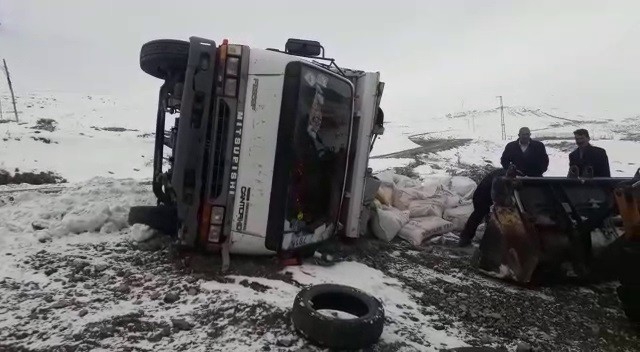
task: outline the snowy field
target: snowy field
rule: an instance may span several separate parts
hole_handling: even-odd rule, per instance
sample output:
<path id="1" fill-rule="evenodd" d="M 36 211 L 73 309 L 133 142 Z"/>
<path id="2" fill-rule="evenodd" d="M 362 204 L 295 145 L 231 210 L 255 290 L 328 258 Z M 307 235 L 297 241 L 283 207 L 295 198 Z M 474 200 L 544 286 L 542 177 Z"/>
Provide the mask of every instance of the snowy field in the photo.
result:
<path id="1" fill-rule="evenodd" d="M 507 140 L 501 140 L 500 111 L 496 109 L 481 111 L 469 111 L 430 118 L 426 117 L 400 123 L 391 119 L 385 126 L 385 134 L 381 136 L 374 147 L 373 155 L 385 155 L 421 146 L 415 142 L 423 140 L 435 140 L 472 139 L 462 146 L 444 150 L 425 150 L 424 154 L 418 153 L 414 156 L 425 163 L 415 170 L 422 176 L 442 173 L 442 170 L 461 168 L 470 165 L 500 165 L 500 157 L 507 142 L 517 139 L 517 133 L 520 127 L 529 127 L 532 131 L 532 138 L 543 141 L 546 145 L 550 161 L 546 176 L 566 176 L 568 171 L 568 154 L 575 149 L 572 132 L 579 128 L 589 129 L 593 145 L 605 148 L 609 157 L 612 176 L 631 177 L 640 166 L 637 154 L 640 149 L 640 116 L 611 117 L 575 115 L 559 111 L 546 112 L 541 110 L 521 107 L 506 107 L 504 112 Z M 373 159 L 371 165 L 375 171 L 411 164 L 415 159 L 411 158 Z"/>
<path id="2" fill-rule="evenodd" d="M 0 168 L 12 172 L 17 168 L 23 171 L 55 171 L 71 182 L 87 180 L 96 176 L 143 179 L 151 177 L 155 123 L 155 101 L 138 101 L 123 97 L 41 93 L 19 97 L 20 123 L 11 122 L 13 116 L 5 112 L 0 128 Z M 517 130 L 524 125 L 531 128 L 533 138 L 542 140 L 547 146 L 550 162 L 547 176 L 565 176 L 568 170 L 568 153 L 574 149 L 572 130 L 586 127 L 592 135 L 592 144 L 606 149 L 610 160 L 612 176 L 631 176 L 640 166 L 635 151 L 640 149 L 640 117 L 611 117 L 575 115 L 558 111 L 547 112 L 523 107 L 507 107 L 504 114 L 508 141 L 502 141 L 500 135 L 500 112 L 496 109 L 484 111 L 469 111 L 433 117 L 423 117 L 408 121 L 399 122 L 388 116 L 384 134 L 376 141 L 372 155 L 376 157 L 421 147 L 415 141 L 467 139 L 473 140 L 451 149 L 427 151 L 406 157 L 379 158 L 371 160 L 371 168 L 378 171 L 411 164 L 417 157 L 425 163 L 416 170 L 420 175 L 438 174 L 445 170 L 460 166 L 493 164 L 497 166 L 505 144 L 517 138 Z M 54 119 L 56 129 L 51 131 L 35 128 L 39 119 Z M 2 106 L 9 106 L 8 95 L 2 95 Z"/>
<path id="3" fill-rule="evenodd" d="M 0 128 L 0 156 L 0 168 L 12 172 L 17 168 L 23 171 L 39 170 L 59 173 L 71 182 L 83 181 L 98 176 L 121 178 L 147 178 L 151 176 L 155 122 L 154 101 L 143 102 L 109 96 L 100 96 L 69 94 L 51 94 L 44 93 L 23 96 L 18 98 L 19 123 L 15 123 L 13 115 L 6 112 L 6 107 L 11 104 L 8 95 L 0 96 L 5 112 Z M 39 119 L 54 119 L 53 131 L 42 128 L 35 128 Z"/>
<path id="4" fill-rule="evenodd" d="M 175 255 L 164 240 L 143 226 L 130 226 L 125 222 L 130 205 L 154 204 L 150 183 L 155 116 L 154 101 L 136 102 L 116 97 L 62 94 L 36 94 L 19 97 L 20 122 L 0 122 L 0 168 L 9 171 L 54 171 L 71 182 L 56 186 L 0 185 L 0 350 L 36 351 L 63 350 L 220 351 L 318 350 L 294 333 L 287 314 L 297 292 L 306 285 L 329 282 L 353 285 L 381 298 L 386 310 L 385 331 L 373 351 L 434 351 L 468 345 L 505 346 L 513 350 L 518 343 L 527 343 L 549 352 L 560 343 L 567 350 L 606 350 L 607 340 L 601 340 L 594 329 L 614 329 L 619 351 L 628 351 L 639 340 L 619 332 L 624 321 L 610 287 L 575 290 L 524 290 L 482 277 L 467 267 L 468 253 L 438 246 L 413 248 L 404 242 L 363 250 L 336 251 L 344 259 L 329 268 L 310 264 L 282 269 L 271 259 L 232 258 L 232 274 L 221 277 L 217 258 L 195 256 L 189 260 Z M 499 114 L 489 112 L 471 112 L 400 123 L 389 118 L 385 134 L 376 143 L 373 155 L 384 155 L 422 147 L 421 141 L 472 139 L 452 148 L 436 147 L 389 158 L 373 159 L 371 165 L 376 171 L 413 164 L 418 175 L 440 174 L 474 165 L 497 164 L 504 145 L 499 136 Z M 607 148 L 614 175 L 630 176 L 637 168 L 638 141 L 629 139 L 639 132 L 636 119 L 559 117 L 528 109 L 510 109 L 505 116 L 511 139 L 521 125 L 531 127 L 535 137 L 546 136 L 551 161 L 549 175 L 566 175 L 567 151 L 572 129 L 588 127 L 594 135 L 594 144 Z M 540 317 L 539 308 L 552 307 L 556 326 L 550 326 Z M 37 128 L 39 119 L 53 119 L 55 128 Z M 564 325 L 578 317 L 589 327 Z M 9 106 L 4 95 L 1 106 Z M 532 313 L 521 312 L 523 306 Z"/>

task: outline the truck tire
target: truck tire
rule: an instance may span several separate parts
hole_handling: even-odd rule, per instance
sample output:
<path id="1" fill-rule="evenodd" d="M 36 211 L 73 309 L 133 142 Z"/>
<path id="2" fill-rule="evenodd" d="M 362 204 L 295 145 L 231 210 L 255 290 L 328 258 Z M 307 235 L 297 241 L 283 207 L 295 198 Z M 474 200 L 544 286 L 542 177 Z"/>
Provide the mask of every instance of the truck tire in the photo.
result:
<path id="1" fill-rule="evenodd" d="M 629 320 L 636 323 L 640 323 L 640 286 L 628 286 L 622 285 L 617 288 L 618 297 L 622 304 L 622 308 L 626 315 Z"/>
<path id="2" fill-rule="evenodd" d="M 444 352 L 507 352 L 509 351 L 505 348 L 483 347 L 457 347 L 459 348 L 448 349 L 441 351 Z"/>
<path id="3" fill-rule="evenodd" d="M 640 241 L 634 240 L 627 240 L 623 245 L 620 256 L 621 261 L 619 277 L 620 285 L 617 289 L 618 298 L 621 302 L 623 310 L 630 321 L 640 324 L 640 275 L 636 272 L 640 266 Z"/>
<path id="4" fill-rule="evenodd" d="M 173 236 L 177 234 L 177 214 L 175 208 L 161 205 L 159 206 L 135 206 L 130 208 L 128 219 L 129 224 L 132 225 L 137 223 L 146 225 L 162 233 Z"/>
<path id="5" fill-rule="evenodd" d="M 154 77 L 164 80 L 168 78 L 170 72 L 175 72 L 178 74 L 184 74 L 187 66 L 189 50 L 189 42 L 180 40 L 162 39 L 148 42 L 141 47 L 140 54 L 140 67 L 146 73 Z"/>
<path id="6" fill-rule="evenodd" d="M 377 342 L 383 330 L 384 322 L 384 310 L 380 301 L 366 293 L 352 287 L 332 284 L 322 284 L 306 288 L 299 292 L 294 301 L 292 312 L 292 323 L 297 331 L 312 342 L 321 346 L 336 349 L 357 350 L 373 344 Z M 328 309 L 350 313 L 358 318 L 345 319 L 325 315 L 318 311 Z"/>

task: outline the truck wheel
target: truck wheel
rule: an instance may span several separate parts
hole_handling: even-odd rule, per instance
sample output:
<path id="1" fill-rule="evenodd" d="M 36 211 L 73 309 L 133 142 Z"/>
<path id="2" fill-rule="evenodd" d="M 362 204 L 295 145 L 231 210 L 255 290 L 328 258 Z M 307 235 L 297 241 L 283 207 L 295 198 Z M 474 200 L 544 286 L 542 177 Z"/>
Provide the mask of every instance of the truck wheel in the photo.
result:
<path id="1" fill-rule="evenodd" d="M 129 224 L 132 225 L 137 223 L 146 225 L 167 235 L 177 235 L 177 216 L 175 208 L 161 205 L 162 206 L 135 206 L 130 208 L 128 219 Z"/>
<path id="2" fill-rule="evenodd" d="M 302 335 L 316 344 L 333 349 L 357 350 L 368 346 L 376 342 L 382 333 L 384 324 L 384 310 L 380 301 L 360 290 L 347 286 L 331 284 L 322 284 L 303 289 L 298 293 L 293 304 L 292 315 L 292 322 L 296 330 Z M 348 313 L 356 317 L 343 318 L 332 316 L 322 312 L 322 310 L 330 310 Z"/>
<path id="3" fill-rule="evenodd" d="M 622 304 L 622 308 L 626 315 L 629 320 L 636 323 L 640 323 L 640 286 L 618 286 L 617 291 L 618 297 Z"/>
<path id="4" fill-rule="evenodd" d="M 620 285 L 617 289 L 618 297 L 622 304 L 622 307 L 628 319 L 636 323 L 640 323 L 640 275 L 637 274 L 637 269 L 640 264 L 640 241 L 634 240 L 626 240 L 620 253 L 621 261 L 619 276 Z"/>
<path id="5" fill-rule="evenodd" d="M 180 40 L 161 39 L 148 42 L 141 47 L 140 54 L 140 67 L 146 73 L 157 78 L 164 80 L 168 77 L 170 72 L 176 72 L 183 75 L 187 66 L 189 50 L 189 42 Z"/>
<path id="6" fill-rule="evenodd" d="M 482 347 L 457 347 L 459 348 L 448 349 L 441 351 L 444 352 L 506 352 L 508 351 L 504 348 Z"/>

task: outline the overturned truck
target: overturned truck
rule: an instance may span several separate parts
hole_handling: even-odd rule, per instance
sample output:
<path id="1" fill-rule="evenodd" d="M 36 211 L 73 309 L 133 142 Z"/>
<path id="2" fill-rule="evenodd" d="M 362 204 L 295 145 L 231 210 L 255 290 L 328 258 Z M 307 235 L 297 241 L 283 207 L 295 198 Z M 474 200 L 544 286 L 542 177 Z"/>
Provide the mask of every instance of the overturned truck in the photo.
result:
<path id="1" fill-rule="evenodd" d="M 631 320 L 640 322 L 640 172 L 633 178 L 498 177 L 494 182 L 492 192 L 494 203 L 479 249 L 474 258 L 474 264 L 485 273 L 528 285 L 570 278 L 581 281 L 620 280 L 618 294 L 627 315 Z"/>
<path id="2" fill-rule="evenodd" d="M 155 40 L 142 45 L 139 64 L 144 72 L 163 81 L 159 94 L 156 124 L 153 187 L 158 205 L 133 207 L 129 215 L 129 223 L 142 223 L 176 236 L 178 242 L 184 246 L 223 253 L 223 266 L 228 266 L 229 253 L 252 254 L 280 254 L 286 257 L 312 256 L 316 247 L 337 234 L 357 238 L 363 229 L 360 221 L 366 221 L 365 190 L 373 180 L 368 169 L 369 153 L 377 136 L 383 132 L 383 113 L 379 106 L 384 86 L 379 73 L 339 68 L 333 59 L 325 57 L 323 47 L 316 41 L 289 39 L 284 50 L 252 48 L 246 45 L 232 44 L 225 40 L 219 45 L 208 39 L 191 37 L 189 41 L 171 40 Z M 168 131 L 167 122 L 175 122 Z"/>

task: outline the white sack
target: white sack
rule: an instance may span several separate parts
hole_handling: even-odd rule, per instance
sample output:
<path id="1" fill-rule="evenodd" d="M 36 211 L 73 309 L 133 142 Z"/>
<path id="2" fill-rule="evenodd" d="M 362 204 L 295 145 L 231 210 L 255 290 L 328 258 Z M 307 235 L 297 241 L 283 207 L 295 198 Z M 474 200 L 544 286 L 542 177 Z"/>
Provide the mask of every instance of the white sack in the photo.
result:
<path id="1" fill-rule="evenodd" d="M 442 194 L 444 198 L 444 202 L 443 205 L 444 209 L 454 208 L 462 205 L 471 204 L 473 200 L 469 199 L 463 199 L 462 197 L 455 193 L 450 190 L 441 190 Z"/>
<path id="2" fill-rule="evenodd" d="M 371 221 L 372 231 L 377 238 L 389 242 L 397 235 L 400 230 L 409 220 L 409 216 L 407 211 L 404 212 L 392 207 L 381 206 L 381 208 L 377 208 Z"/>
<path id="3" fill-rule="evenodd" d="M 458 195 L 464 199 L 471 199 L 474 192 L 478 185 L 471 179 L 467 177 L 461 176 L 454 176 L 451 180 L 451 189 L 454 193 Z"/>
<path id="4" fill-rule="evenodd" d="M 394 181 L 397 186 L 401 188 L 413 187 L 417 187 L 420 186 L 420 181 L 412 179 L 412 178 L 402 175 L 396 175 L 398 174 L 394 175 Z"/>
<path id="5" fill-rule="evenodd" d="M 395 188 L 393 194 L 393 206 L 401 210 L 408 210 L 410 206 L 411 201 L 419 199 L 424 199 L 426 198 L 421 190 L 414 188 Z"/>
<path id="6" fill-rule="evenodd" d="M 449 193 L 447 197 L 446 198 L 444 206 L 445 209 L 454 208 L 460 206 L 462 203 L 462 198 L 458 195 Z"/>
<path id="7" fill-rule="evenodd" d="M 440 187 L 446 189 L 450 189 L 451 185 L 452 176 L 448 175 L 430 175 L 425 177 L 424 176 L 422 185 L 425 186 L 433 186 Z"/>
<path id="8" fill-rule="evenodd" d="M 407 241 L 415 246 L 419 246 L 424 239 L 424 230 L 415 220 L 411 220 L 401 228 L 398 234 L 399 237 Z"/>
<path id="9" fill-rule="evenodd" d="M 472 203 L 467 205 L 463 205 L 458 207 L 446 209 L 443 214 L 443 218 L 449 221 L 453 224 L 453 229 L 459 231 L 463 229 L 469 217 L 474 209 Z"/>
<path id="10" fill-rule="evenodd" d="M 429 238 L 433 236 L 443 234 L 452 231 L 453 225 L 452 223 L 446 220 L 441 217 L 425 217 L 419 218 L 412 219 L 418 222 L 421 227 L 425 230 L 424 234 L 425 238 Z"/>
<path id="11" fill-rule="evenodd" d="M 376 199 L 378 200 L 383 204 L 388 205 L 392 205 L 393 203 L 393 198 L 395 186 L 393 183 L 388 183 L 390 182 L 383 181 L 380 185 L 376 194 Z"/>
<path id="12" fill-rule="evenodd" d="M 453 233 L 450 232 L 448 233 L 432 237 L 429 241 L 430 244 L 444 245 L 447 246 L 456 245 L 459 241 L 459 236 Z"/>
<path id="13" fill-rule="evenodd" d="M 431 198 L 425 199 L 420 199 L 412 200 L 409 205 L 410 218 L 416 218 L 429 216 L 433 216 L 442 217 L 444 209 L 444 203 L 447 198 L 441 197 L 436 196 Z"/>
<path id="14" fill-rule="evenodd" d="M 395 184 L 394 178 L 395 174 L 392 170 L 386 170 L 376 174 L 375 175 L 380 181 L 389 183 L 393 183 Z"/>
<path id="15" fill-rule="evenodd" d="M 401 229 L 398 234 L 402 238 L 417 246 L 421 244 L 424 240 L 437 235 L 446 233 L 451 231 L 453 226 L 450 222 L 445 220 L 440 217 L 430 216 L 431 217 L 416 218 L 411 220 L 405 225 Z"/>

